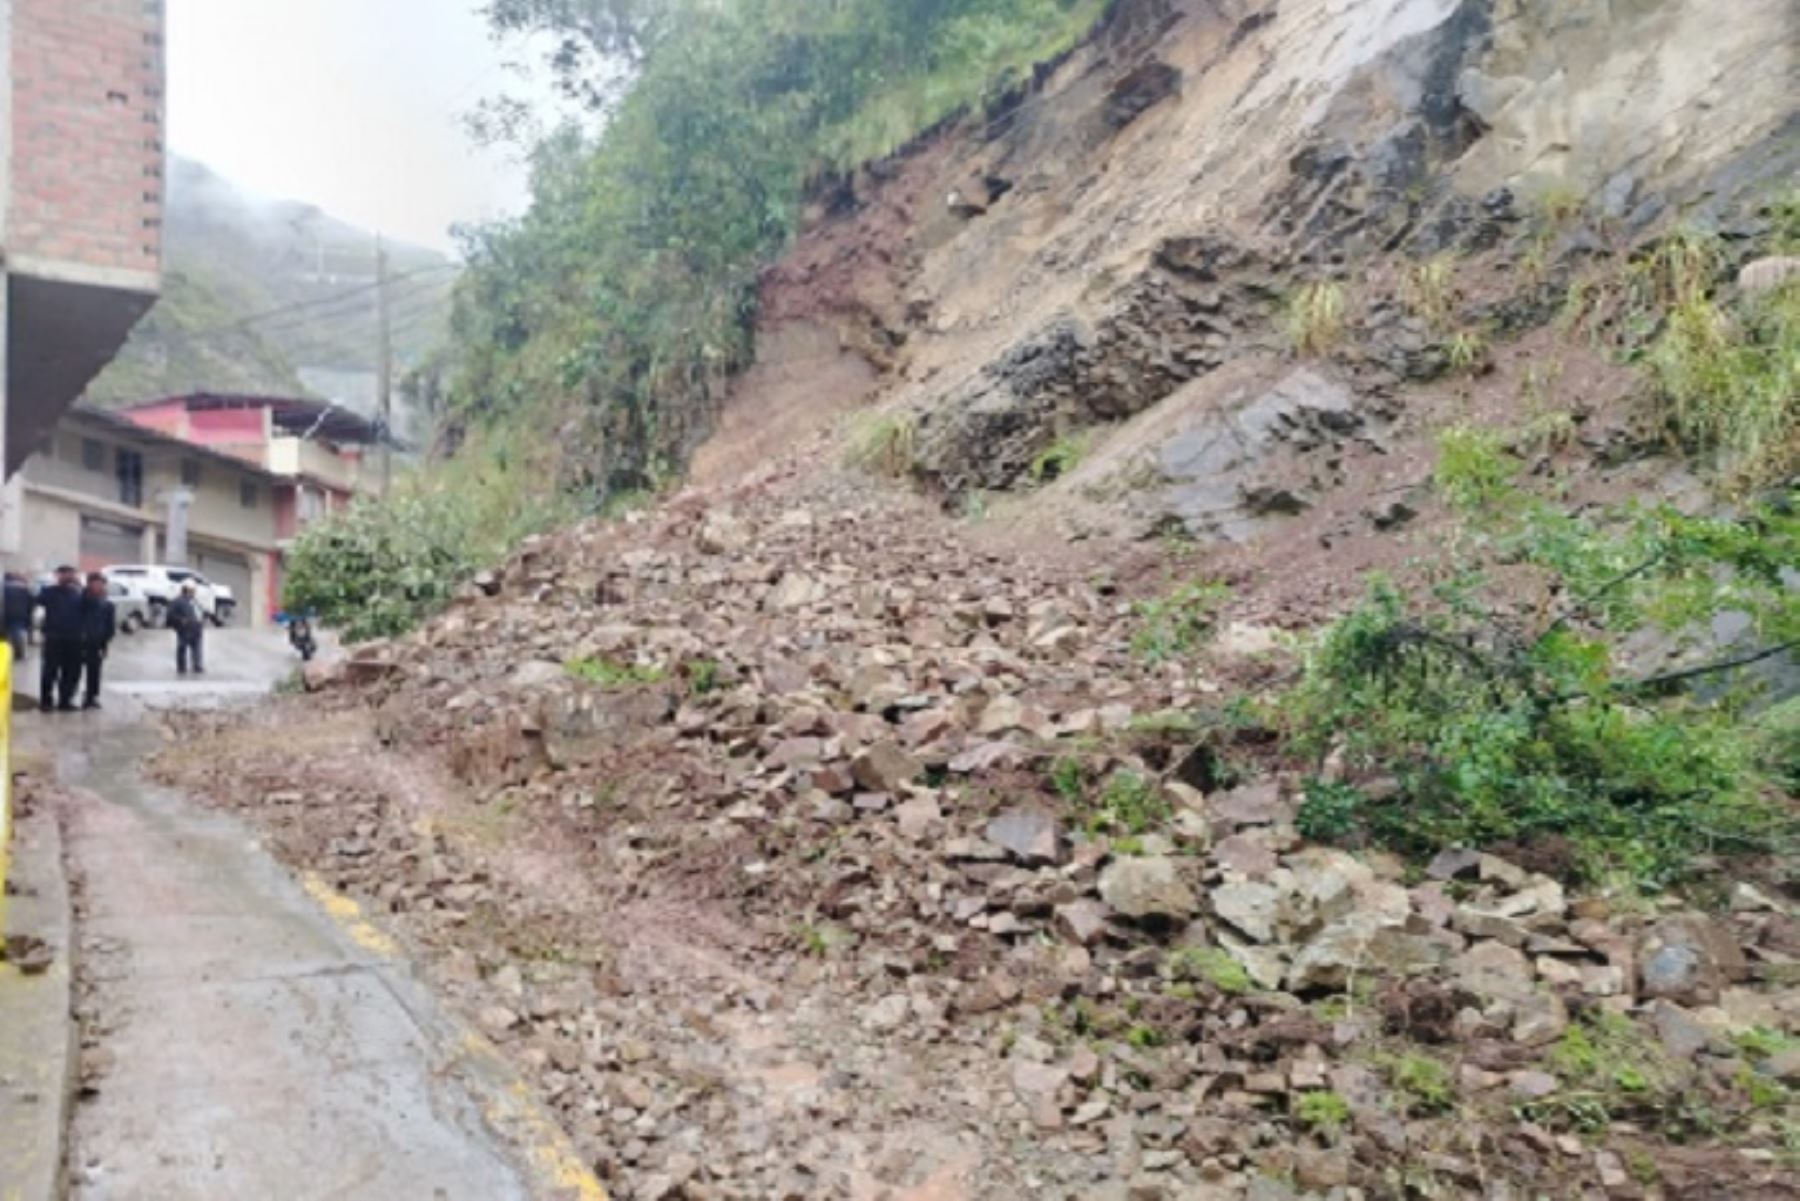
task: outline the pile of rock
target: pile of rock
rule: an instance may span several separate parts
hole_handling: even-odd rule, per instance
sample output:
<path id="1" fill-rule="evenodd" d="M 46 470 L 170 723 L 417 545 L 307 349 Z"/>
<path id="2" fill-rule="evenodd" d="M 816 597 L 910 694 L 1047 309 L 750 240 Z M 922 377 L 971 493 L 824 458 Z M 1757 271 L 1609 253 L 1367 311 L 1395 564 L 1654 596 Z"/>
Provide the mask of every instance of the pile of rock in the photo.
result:
<path id="1" fill-rule="evenodd" d="M 1776 1125 L 1756 1111 L 1795 1083 L 1800 927 L 1787 904 L 1744 884 L 1721 915 L 1569 896 L 1561 882 L 1487 853 L 1448 851 L 1418 872 L 1389 857 L 1306 845 L 1295 831 L 1294 788 L 1274 773 L 1228 788 L 1202 716 L 1232 673 L 1255 670 L 1273 640 L 1248 630 L 1174 667 L 1133 657 L 1134 608 L 1109 579 L 973 549 L 923 506 L 791 480 L 726 498 L 686 497 L 632 524 L 594 527 L 534 543 L 414 637 L 368 647 L 313 683 L 338 705 L 371 708 L 389 746 L 442 760 L 482 807 L 524 815 L 526 833 L 504 848 L 426 831 L 377 779 L 321 788 L 315 764 L 262 763 L 260 816 L 290 830 L 283 851 L 375 901 L 435 956 L 437 976 L 521 1062 L 628 1199 L 855 1195 L 1125 1198 L 1399 1194 L 1398 1180 L 1428 1180 L 1439 1195 L 1635 1197 L 1654 1190 L 1620 1158 L 1667 1149 L 1642 1118 L 1585 1130 L 1571 1048 L 1608 1013 L 1638 1033 L 1662 1091 L 1685 1090 L 1743 1145 L 1716 1151 L 1746 1196 L 1774 1196 Z M 1108 809 L 1106 783 L 1126 777 L 1143 804 L 1135 816 Z M 1705 1165 L 1667 1162 L 1667 1183 Z"/>

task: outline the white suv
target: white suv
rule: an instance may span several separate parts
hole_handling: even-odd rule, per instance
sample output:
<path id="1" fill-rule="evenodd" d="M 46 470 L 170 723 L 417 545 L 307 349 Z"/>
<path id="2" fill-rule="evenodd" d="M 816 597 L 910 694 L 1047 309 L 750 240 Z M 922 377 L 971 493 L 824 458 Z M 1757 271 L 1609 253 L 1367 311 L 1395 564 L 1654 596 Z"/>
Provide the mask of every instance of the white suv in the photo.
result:
<path id="1" fill-rule="evenodd" d="M 235 607 L 235 599 L 229 587 L 209 581 L 197 572 L 183 567 L 152 565 L 116 565 L 103 569 L 109 581 L 120 582 L 141 593 L 150 602 L 156 624 L 163 624 L 167 606 L 178 596 L 184 583 L 191 581 L 195 584 L 195 598 L 204 616 L 216 625 L 227 624 Z"/>

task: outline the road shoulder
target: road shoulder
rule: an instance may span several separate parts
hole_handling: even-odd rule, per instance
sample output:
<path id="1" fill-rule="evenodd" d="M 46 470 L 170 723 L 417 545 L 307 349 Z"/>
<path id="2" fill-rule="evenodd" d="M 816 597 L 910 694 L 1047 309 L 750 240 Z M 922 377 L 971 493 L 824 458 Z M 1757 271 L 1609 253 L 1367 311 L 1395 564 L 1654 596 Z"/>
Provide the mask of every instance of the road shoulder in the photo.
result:
<path id="1" fill-rule="evenodd" d="M 50 798 L 22 786 L 15 833 L 12 894 L 6 908 L 6 935 L 30 936 L 47 943 L 54 958 L 46 970 L 28 975 L 13 964 L 0 960 L 0 1196 L 7 1201 L 50 1201 L 63 1195 L 66 1137 L 77 1060 L 76 1031 L 71 1009 L 73 935 L 70 897 L 59 829 Z"/>

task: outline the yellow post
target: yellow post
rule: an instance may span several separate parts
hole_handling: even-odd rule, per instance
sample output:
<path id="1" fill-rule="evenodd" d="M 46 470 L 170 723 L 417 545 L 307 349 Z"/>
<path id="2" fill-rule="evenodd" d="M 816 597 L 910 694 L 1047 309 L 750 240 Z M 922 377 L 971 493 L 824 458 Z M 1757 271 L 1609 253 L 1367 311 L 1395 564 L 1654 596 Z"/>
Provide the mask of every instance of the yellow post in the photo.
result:
<path id="1" fill-rule="evenodd" d="M 12 681 L 13 656 L 10 642 L 0 638 L 0 937 L 5 934 L 7 909 L 6 890 L 11 851 L 12 821 L 11 719 L 13 688 Z"/>

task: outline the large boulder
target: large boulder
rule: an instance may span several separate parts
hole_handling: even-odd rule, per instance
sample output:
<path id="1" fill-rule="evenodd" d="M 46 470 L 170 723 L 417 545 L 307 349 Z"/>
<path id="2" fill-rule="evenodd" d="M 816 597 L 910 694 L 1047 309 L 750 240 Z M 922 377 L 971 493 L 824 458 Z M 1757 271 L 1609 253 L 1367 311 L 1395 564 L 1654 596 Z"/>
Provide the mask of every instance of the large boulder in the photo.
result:
<path id="1" fill-rule="evenodd" d="M 1270 942 L 1276 937 L 1278 920 L 1281 914 L 1283 893 L 1274 886 L 1253 882 L 1237 882 L 1220 885 L 1212 890 L 1211 899 L 1215 914 L 1251 940 L 1263 943 Z"/>
<path id="2" fill-rule="evenodd" d="M 1726 985 L 1743 981 L 1749 970 L 1736 938 L 1719 923 L 1701 913 L 1674 914 L 1655 923 L 1640 937 L 1635 956 L 1640 975 L 1640 992 L 1644 998 L 1660 998 L 1684 1004 L 1710 1004 L 1717 1001 Z"/>
<path id="3" fill-rule="evenodd" d="M 675 711 L 674 695 L 662 688 L 639 688 L 611 691 L 576 688 L 547 694 L 540 705 L 538 725 L 545 754 L 554 768 L 565 769 L 596 763 L 608 753 L 609 745 L 629 730 L 647 728 L 667 720 Z"/>
<path id="4" fill-rule="evenodd" d="M 1182 879 L 1174 861 L 1163 855 L 1115 859 L 1102 873 L 1099 882 L 1100 895 L 1117 914 L 1136 919 L 1184 920 L 1197 914 L 1199 907 L 1194 893 Z"/>
<path id="5" fill-rule="evenodd" d="M 1054 863 L 1058 857 L 1059 825 L 1054 815 L 1045 810 L 1034 807 L 1016 807 L 1003 812 L 990 821 L 986 828 L 986 840 L 1003 848 L 1016 858 L 1028 864 L 1039 865 Z"/>

